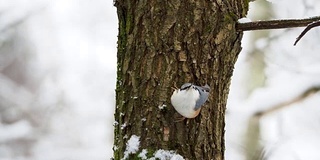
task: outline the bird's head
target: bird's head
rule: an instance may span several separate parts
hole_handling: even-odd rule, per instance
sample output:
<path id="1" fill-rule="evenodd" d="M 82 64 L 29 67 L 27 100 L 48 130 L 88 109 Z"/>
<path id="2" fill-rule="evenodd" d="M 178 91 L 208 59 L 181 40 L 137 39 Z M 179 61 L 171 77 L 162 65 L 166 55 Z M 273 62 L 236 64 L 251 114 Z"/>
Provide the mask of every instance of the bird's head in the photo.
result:
<path id="1" fill-rule="evenodd" d="M 183 84 L 180 88 L 180 90 L 187 90 L 192 87 L 192 83 L 187 83 Z"/>

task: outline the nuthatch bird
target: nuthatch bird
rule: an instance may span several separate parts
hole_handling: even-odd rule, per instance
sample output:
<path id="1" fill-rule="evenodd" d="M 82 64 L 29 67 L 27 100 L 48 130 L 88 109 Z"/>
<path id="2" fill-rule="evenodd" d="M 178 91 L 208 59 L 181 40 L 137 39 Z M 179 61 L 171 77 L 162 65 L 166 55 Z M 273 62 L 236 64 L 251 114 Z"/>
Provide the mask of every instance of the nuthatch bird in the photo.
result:
<path id="1" fill-rule="evenodd" d="M 209 95 L 210 89 L 210 88 L 207 84 L 204 86 L 200 86 L 194 85 L 190 83 L 186 83 L 182 85 L 180 89 L 175 89 L 171 97 L 171 102 L 176 111 L 184 117 L 187 118 L 195 118 L 199 113 L 201 109 L 201 107 L 207 100 Z"/>

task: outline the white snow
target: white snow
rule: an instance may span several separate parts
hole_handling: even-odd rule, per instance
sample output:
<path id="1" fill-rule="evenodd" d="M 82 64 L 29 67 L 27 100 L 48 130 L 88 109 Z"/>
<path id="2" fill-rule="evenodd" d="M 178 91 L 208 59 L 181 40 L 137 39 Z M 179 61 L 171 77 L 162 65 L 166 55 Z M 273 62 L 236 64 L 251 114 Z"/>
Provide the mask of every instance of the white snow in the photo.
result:
<path id="1" fill-rule="evenodd" d="M 119 124 L 119 122 L 115 121 L 113 122 L 113 126 L 115 126 Z"/>
<path id="2" fill-rule="evenodd" d="M 0 1 L 1 16 L 0 21 L 0 108 L 0 159 L 38 160 L 43 159 L 53 160 L 74 159 L 78 160 L 95 159 L 104 159 L 112 157 L 112 150 L 113 132 L 112 128 L 114 105 L 114 95 L 116 68 L 116 52 L 117 24 L 116 11 L 112 1 L 98 0 L 94 2 L 86 0 L 58 0 L 54 1 L 44 0 L 14 0 L 10 1 Z"/>
<path id="3" fill-rule="evenodd" d="M 27 121 L 23 120 L 16 122 L 10 125 L 0 125 L 0 143 L 4 143 L 11 140 L 20 138 L 27 137 L 32 135 L 32 128 L 31 124 Z"/>
<path id="4" fill-rule="evenodd" d="M 145 154 L 147 154 L 147 150 L 145 149 L 144 149 L 139 153 L 138 158 L 139 156 L 142 160 L 146 160 L 147 159 L 147 155 Z"/>
<path id="5" fill-rule="evenodd" d="M 320 34 L 319 30 L 315 29 L 306 34 L 296 46 L 293 46 L 294 41 L 303 29 L 303 27 L 283 30 L 272 30 L 269 35 L 254 41 L 250 41 L 250 38 L 266 33 L 257 31 L 251 32 L 245 32 L 243 40 L 243 49 L 239 56 L 232 81 L 228 100 L 226 124 L 226 159 L 235 159 L 239 160 L 248 159 L 245 154 L 247 149 L 246 144 L 247 133 L 249 121 L 252 116 L 259 111 L 264 111 L 270 109 L 279 104 L 288 102 L 299 96 L 310 88 L 320 86 L 320 72 L 319 68 L 320 60 L 319 50 Z M 266 152 L 266 159 L 281 159 L 285 160 L 296 159 L 320 159 L 320 153 L 315 150 L 319 148 L 319 132 L 320 125 L 319 121 L 320 113 L 319 107 L 320 101 L 319 92 L 313 95 L 262 117 L 259 121 L 260 138 L 258 139 L 260 144 Z M 275 14 L 273 19 L 286 18 L 305 18 L 320 14 L 319 8 L 320 1 L 314 0 L 307 1 L 299 0 L 294 2 L 287 0 L 275 1 L 260 4 L 262 3 L 250 2 L 250 9 L 248 17 L 254 21 L 256 16 L 260 14 Z M 252 79 L 248 81 L 248 77 L 256 78 L 254 73 L 250 73 L 252 69 L 251 63 L 256 60 L 258 54 L 264 57 L 261 63 L 265 63 L 265 70 L 260 70 L 266 77 L 264 84 L 253 89 L 252 92 L 248 92 L 248 86 Z M 272 9 L 262 12 L 263 8 L 271 4 Z"/>
<path id="6" fill-rule="evenodd" d="M 143 150 L 139 153 L 138 157 L 139 157 L 144 160 L 149 159 L 147 160 L 159 160 L 157 159 L 164 160 L 184 160 L 184 158 L 180 155 L 176 153 L 177 152 L 170 150 L 171 151 L 167 150 L 160 149 L 155 151 L 153 155 L 153 157 L 149 157 L 149 158 L 145 155 L 147 154 L 147 150 L 145 149 L 141 149 Z"/>
<path id="7" fill-rule="evenodd" d="M 242 17 L 244 18 L 241 18 L 237 21 L 240 23 L 251 22 L 252 20 L 246 17 Z"/>
<path id="8" fill-rule="evenodd" d="M 166 107 L 168 106 L 164 104 L 161 105 L 160 105 L 157 107 L 161 110 L 165 108 Z"/>
<path id="9" fill-rule="evenodd" d="M 154 157 L 150 158 L 150 160 L 154 160 L 158 159 L 163 160 L 183 160 L 185 159 L 181 156 L 182 155 L 176 154 L 176 152 L 171 150 L 171 151 L 161 149 L 159 150 L 158 150 L 154 153 Z"/>
<path id="10" fill-rule="evenodd" d="M 129 156 L 129 154 L 136 153 L 139 149 L 140 141 L 140 137 L 135 135 L 132 135 L 128 141 L 127 140 L 126 146 L 126 150 L 125 150 L 123 159 L 127 159 Z"/>
<path id="11" fill-rule="evenodd" d="M 124 122 L 121 126 L 121 130 L 123 130 L 127 125 L 126 121 L 125 124 Z"/>
<path id="12" fill-rule="evenodd" d="M 55 160 L 85 160 L 89 159 L 100 160 L 112 158 L 113 134 L 113 125 L 121 125 L 113 120 L 115 94 L 116 66 L 116 56 L 117 24 L 116 9 L 113 5 L 113 1 L 63 0 L 50 1 L 46 0 L 12 0 L 8 1 L 0 1 L 1 16 L 0 21 L 0 120 L 0 159 L 40 160 L 44 159 Z M 245 154 L 244 142 L 249 118 L 258 111 L 269 109 L 275 105 L 291 100 L 302 93 L 308 88 L 320 85 L 320 58 L 319 49 L 320 35 L 319 28 L 317 27 L 308 32 L 294 48 L 292 43 L 304 28 L 299 28 L 272 31 L 268 36 L 252 42 L 248 40 L 261 32 L 245 32 L 242 44 L 243 48 L 236 65 L 229 96 L 226 123 L 226 159 L 234 159 L 241 160 L 246 159 Z M 320 93 L 316 94 L 262 118 L 260 122 L 261 137 L 260 141 L 269 155 L 268 159 L 306 159 L 311 160 L 320 159 L 319 144 L 320 122 Z M 240 23 L 254 21 L 251 15 L 268 14 L 274 14 L 273 19 L 286 18 L 305 18 L 320 14 L 320 0 L 298 0 L 293 3 L 289 0 L 269 0 L 265 5 L 272 5 L 272 9 L 262 12 L 263 5 L 256 5 L 256 1 L 250 3 L 250 9 L 248 17 L 239 20 Z M 248 93 L 248 82 L 245 78 L 250 77 L 250 61 L 254 61 L 255 57 L 250 53 L 257 49 L 263 54 L 266 67 L 263 74 L 267 77 L 264 85 L 253 89 L 251 93 Z M 154 155 L 153 159 L 183 159 L 182 155 L 178 155 L 174 151 L 158 150 Z M 126 154 L 137 153 L 139 149 L 139 136 L 132 136 L 128 141 L 128 148 Z M 141 150 L 141 158 L 145 158 L 147 150 Z M 164 109 L 167 105 L 159 104 L 157 109 Z M 137 99 L 139 95 L 131 98 Z M 122 127 L 127 125 L 123 122 Z M 119 115 L 124 116 L 125 112 Z"/>

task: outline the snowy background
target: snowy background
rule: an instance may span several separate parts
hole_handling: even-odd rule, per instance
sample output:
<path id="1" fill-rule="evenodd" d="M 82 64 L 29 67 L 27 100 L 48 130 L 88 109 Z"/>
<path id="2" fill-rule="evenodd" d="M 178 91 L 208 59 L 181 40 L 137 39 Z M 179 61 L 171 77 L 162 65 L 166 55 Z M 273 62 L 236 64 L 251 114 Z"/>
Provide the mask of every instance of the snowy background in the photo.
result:
<path id="1" fill-rule="evenodd" d="M 27 0 L 0 0 L 0 160 L 85 160 L 90 159 L 97 160 L 108 159 L 112 156 L 114 97 L 116 74 L 116 55 L 117 23 L 116 10 L 111 0 L 97 0 L 93 1 L 85 0 L 35 0 L 31 2 Z M 316 92 L 304 98 L 298 98 L 307 90 L 320 86 L 320 31 L 318 27 L 309 31 L 294 48 L 293 42 L 304 28 L 297 28 L 283 30 L 246 32 L 243 41 L 243 49 L 238 60 L 233 78 L 228 104 L 226 134 L 226 160 L 257 159 L 261 156 L 265 159 L 300 160 L 313 160 L 320 159 L 320 94 Z M 302 18 L 320 15 L 320 2 L 316 0 L 277 0 L 270 1 L 258 0 L 250 5 L 250 12 L 248 18 L 252 20 L 283 18 Z M 267 112 L 272 108 L 282 105 L 282 108 Z M 254 116 L 259 112 L 260 116 Z"/>
<path id="2" fill-rule="evenodd" d="M 113 118 L 114 94 L 116 71 L 116 54 L 117 22 L 116 11 L 112 1 L 100 0 L 91 1 L 87 0 L 32 0 L 0 0 L 0 120 L 0 159 L 17 160 L 21 159 L 40 160 L 85 160 L 92 159 L 97 160 L 112 156 L 113 130 L 112 126 Z"/>
<path id="3" fill-rule="evenodd" d="M 226 136 L 226 159 L 230 160 L 249 159 L 259 159 L 259 157 L 270 160 L 315 160 L 320 159 L 320 93 L 316 91 L 304 98 L 303 95 L 306 91 L 319 88 L 320 84 L 320 28 L 316 28 L 308 32 L 296 46 L 293 46 L 294 41 L 304 28 L 282 29 L 281 30 L 246 32 L 243 39 L 243 49 L 236 64 L 234 76 L 232 82 L 227 109 Z M 320 1 L 316 0 L 278 0 L 268 1 L 258 0 L 250 4 L 250 10 L 248 18 L 252 20 L 277 19 L 280 18 L 305 18 L 320 15 Z M 261 113 L 259 117 L 257 113 Z"/>

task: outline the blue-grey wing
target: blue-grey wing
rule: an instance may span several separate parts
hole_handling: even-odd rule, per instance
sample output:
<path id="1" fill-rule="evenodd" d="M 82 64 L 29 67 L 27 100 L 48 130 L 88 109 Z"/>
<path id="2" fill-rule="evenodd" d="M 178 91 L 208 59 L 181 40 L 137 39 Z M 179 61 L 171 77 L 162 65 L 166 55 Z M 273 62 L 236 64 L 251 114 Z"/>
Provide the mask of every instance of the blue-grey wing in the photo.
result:
<path id="1" fill-rule="evenodd" d="M 195 109 L 193 110 L 196 110 L 200 108 L 207 100 L 209 95 L 210 87 L 207 85 L 203 87 L 197 86 L 194 87 L 198 90 L 198 91 L 200 95 L 200 97 L 196 102 Z"/>

